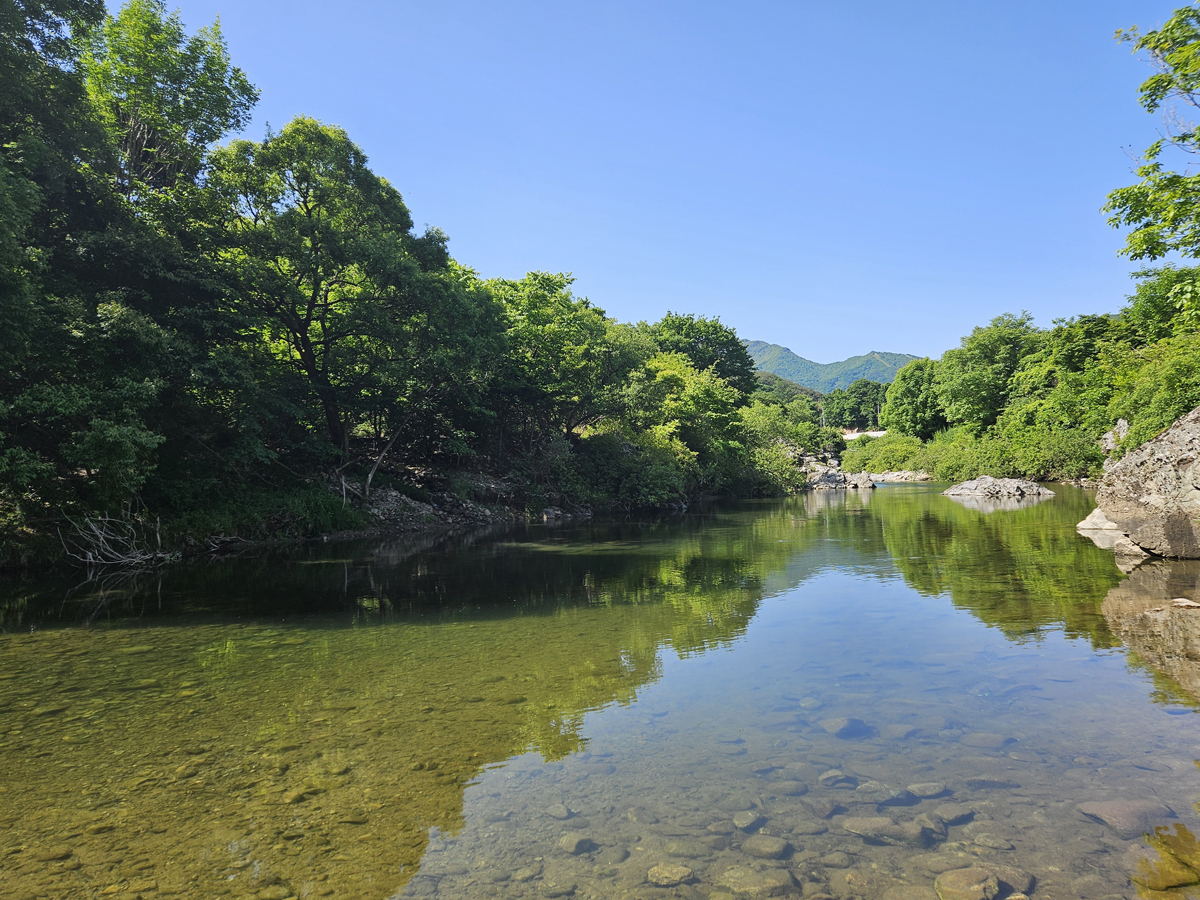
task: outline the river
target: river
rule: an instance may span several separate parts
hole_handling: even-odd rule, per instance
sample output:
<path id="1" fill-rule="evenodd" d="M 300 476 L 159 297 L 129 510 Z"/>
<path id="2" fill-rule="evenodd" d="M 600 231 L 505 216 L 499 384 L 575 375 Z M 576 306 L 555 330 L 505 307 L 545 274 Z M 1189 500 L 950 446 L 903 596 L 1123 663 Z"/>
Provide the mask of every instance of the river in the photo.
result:
<path id="1" fill-rule="evenodd" d="M 0 896 L 11 898 L 529 898 L 787 897 L 928 900 L 981 897 L 1085 898 L 1186 897 L 1196 831 L 1200 610 L 1174 610 L 1169 600 L 1200 590 L 1195 566 L 1154 562 L 1124 577 L 1111 556 L 1074 532 L 1093 504 L 1084 491 L 1058 485 L 1053 499 L 1017 510 L 971 510 L 926 485 L 886 485 L 872 492 L 821 492 L 653 521 L 534 526 L 426 545 L 410 540 L 304 545 L 91 580 L 0 582 Z M 1168 824 L 1152 846 L 1143 834 Z"/>

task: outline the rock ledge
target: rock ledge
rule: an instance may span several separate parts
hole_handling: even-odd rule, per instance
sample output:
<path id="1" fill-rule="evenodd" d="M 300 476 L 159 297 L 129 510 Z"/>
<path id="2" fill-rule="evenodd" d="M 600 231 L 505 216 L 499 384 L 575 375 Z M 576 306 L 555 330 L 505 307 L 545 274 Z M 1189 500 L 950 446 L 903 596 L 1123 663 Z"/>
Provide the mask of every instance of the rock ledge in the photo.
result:
<path id="1" fill-rule="evenodd" d="M 1176 558 L 1200 558 L 1200 408 L 1182 417 L 1161 434 L 1125 455 L 1122 459 L 1108 464 L 1097 495 L 1098 511 L 1078 526 L 1082 533 L 1126 556 L 1145 554 Z"/>
<path id="2" fill-rule="evenodd" d="M 971 497 L 983 499 L 1020 499 L 1026 497 L 1034 497 L 1053 496 L 1054 492 L 1034 482 L 1022 479 L 1006 478 L 996 478 L 984 475 L 978 478 L 957 484 L 944 491 L 944 495 L 952 497 Z"/>

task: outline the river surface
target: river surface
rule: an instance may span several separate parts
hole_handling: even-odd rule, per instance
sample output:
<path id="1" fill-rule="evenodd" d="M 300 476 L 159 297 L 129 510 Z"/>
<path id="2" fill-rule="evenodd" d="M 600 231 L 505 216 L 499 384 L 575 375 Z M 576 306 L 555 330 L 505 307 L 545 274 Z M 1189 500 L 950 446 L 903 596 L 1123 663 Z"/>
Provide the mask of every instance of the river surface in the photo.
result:
<path id="1" fill-rule="evenodd" d="M 297 547 L 84 582 L 0 582 L 0 898 L 536 898 L 779 897 L 936 900 L 986 898 L 1184 898 L 1198 864 L 1199 718 L 1200 613 L 1169 604 L 1200 589 L 1195 566 L 1154 562 L 1128 576 L 1073 528 L 1093 507 L 1088 495 L 1071 487 L 1028 509 L 968 509 L 925 485 L 887 485 L 873 492 L 824 492 L 652 522 L 528 527 L 427 546 L 398 540 Z"/>

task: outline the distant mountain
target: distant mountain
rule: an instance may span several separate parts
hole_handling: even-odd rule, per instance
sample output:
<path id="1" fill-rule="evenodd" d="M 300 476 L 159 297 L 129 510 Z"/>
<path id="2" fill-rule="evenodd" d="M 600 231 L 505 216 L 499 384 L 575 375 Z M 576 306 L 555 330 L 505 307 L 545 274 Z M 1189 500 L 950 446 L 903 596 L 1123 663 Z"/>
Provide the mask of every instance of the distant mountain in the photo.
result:
<path id="1" fill-rule="evenodd" d="M 745 341 L 746 346 L 758 368 L 825 393 L 838 388 L 846 388 L 854 381 L 862 378 L 890 384 L 899 369 L 918 357 L 907 354 L 874 351 L 839 362 L 820 364 L 801 357 L 785 347 L 761 341 Z"/>

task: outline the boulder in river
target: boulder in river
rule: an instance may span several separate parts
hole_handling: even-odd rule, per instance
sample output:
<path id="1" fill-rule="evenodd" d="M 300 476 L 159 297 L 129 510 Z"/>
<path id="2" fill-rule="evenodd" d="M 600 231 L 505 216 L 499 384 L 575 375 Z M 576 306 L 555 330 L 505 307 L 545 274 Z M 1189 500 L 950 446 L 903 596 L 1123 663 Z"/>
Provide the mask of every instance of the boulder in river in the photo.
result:
<path id="1" fill-rule="evenodd" d="M 839 471 L 830 469 L 818 471 L 809 471 L 805 486 L 809 490 L 834 490 L 846 488 L 846 476 Z"/>
<path id="2" fill-rule="evenodd" d="M 992 900 L 1000 891 L 999 881 L 995 874 L 979 866 L 949 870 L 938 876 L 935 882 L 935 889 L 940 900 Z"/>
<path id="3" fill-rule="evenodd" d="M 1081 814 L 1106 825 L 1127 841 L 1154 832 L 1155 826 L 1164 824 L 1175 818 L 1173 811 L 1161 803 L 1147 800 L 1114 800 L 1079 804 L 1076 808 Z"/>
<path id="4" fill-rule="evenodd" d="M 845 484 L 847 488 L 858 489 L 874 489 L 875 485 L 870 475 L 866 473 L 858 473 L 854 474 L 849 474 L 845 475 Z"/>
<path id="5" fill-rule="evenodd" d="M 1095 540 L 1094 532 L 1102 534 L 1101 547 L 1111 538 L 1113 550 L 1126 549 L 1126 556 L 1137 552 L 1173 558 L 1200 558 L 1200 412 L 1199 408 L 1182 417 L 1157 437 L 1143 444 L 1117 461 L 1108 464 L 1097 495 L 1099 516 L 1092 514 L 1078 527 Z M 1121 542 L 1124 537 L 1131 547 Z"/>
<path id="6" fill-rule="evenodd" d="M 1054 496 L 1054 492 L 1032 481 L 1012 478 L 996 478 L 985 475 L 972 480 L 960 482 L 942 493 L 970 508 L 985 512 L 1016 509 L 1039 502 Z"/>

